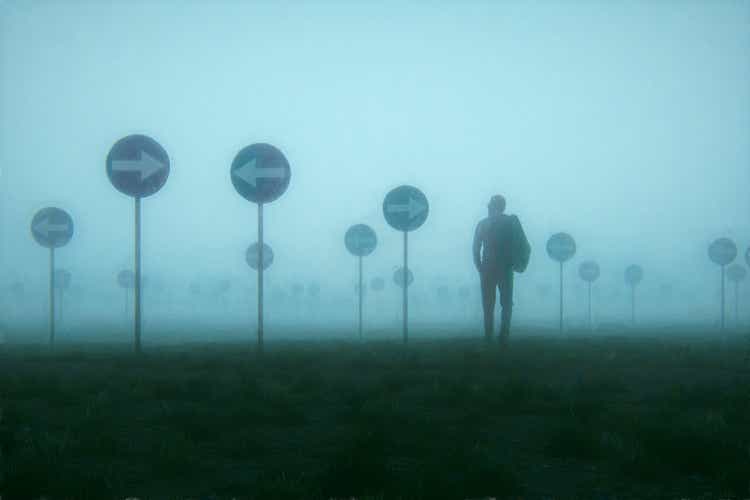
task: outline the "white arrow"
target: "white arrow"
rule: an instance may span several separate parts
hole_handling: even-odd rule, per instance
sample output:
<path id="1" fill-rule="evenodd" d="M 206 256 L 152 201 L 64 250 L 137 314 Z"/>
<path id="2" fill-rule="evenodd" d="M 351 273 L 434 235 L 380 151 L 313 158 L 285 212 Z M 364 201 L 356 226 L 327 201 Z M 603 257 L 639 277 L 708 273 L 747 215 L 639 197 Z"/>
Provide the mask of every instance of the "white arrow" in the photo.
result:
<path id="1" fill-rule="evenodd" d="M 282 167 L 273 167 L 261 168 L 257 166 L 257 158 L 254 158 L 233 171 L 233 175 L 235 175 L 255 188 L 257 188 L 257 180 L 261 178 L 276 178 L 280 179 L 286 177 L 286 168 Z"/>
<path id="2" fill-rule="evenodd" d="M 35 224 L 33 228 L 34 232 L 45 235 L 48 239 L 51 232 L 64 232 L 68 230 L 68 224 L 54 224 L 50 222 L 49 218 L 45 218 Z"/>
<path id="3" fill-rule="evenodd" d="M 156 174 L 166 166 L 158 160 L 142 150 L 140 153 L 140 158 L 136 160 L 112 160 L 112 170 L 118 172 L 136 172 L 140 174 L 140 181 L 141 183 Z"/>
<path id="4" fill-rule="evenodd" d="M 392 213 L 407 212 L 410 220 L 423 213 L 427 211 L 427 205 L 423 203 L 419 200 L 413 198 L 409 198 L 408 204 L 392 204 L 387 206 L 387 212 Z"/>

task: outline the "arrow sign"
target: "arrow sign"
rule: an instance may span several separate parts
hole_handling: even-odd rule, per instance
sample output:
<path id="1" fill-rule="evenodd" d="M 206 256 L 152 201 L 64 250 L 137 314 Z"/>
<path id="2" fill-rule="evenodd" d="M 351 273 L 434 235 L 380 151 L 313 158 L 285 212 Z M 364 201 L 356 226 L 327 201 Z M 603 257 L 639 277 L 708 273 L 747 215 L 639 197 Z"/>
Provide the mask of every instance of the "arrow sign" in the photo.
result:
<path id="1" fill-rule="evenodd" d="M 33 230 L 37 233 L 43 235 L 47 238 L 50 238 L 52 232 L 63 232 L 67 231 L 69 227 L 67 223 L 60 224 L 56 224 L 50 221 L 49 217 L 43 219 L 38 222 L 33 226 Z"/>
<path id="2" fill-rule="evenodd" d="M 139 159 L 135 160 L 112 160 L 112 170 L 116 172 L 121 172 L 130 173 L 135 172 L 139 174 L 141 183 L 159 173 L 165 166 L 163 163 L 149 154 L 145 150 L 141 150 Z"/>
<path id="3" fill-rule="evenodd" d="M 419 200 L 410 197 L 407 204 L 395 204 L 387 205 L 386 210 L 389 213 L 402 213 L 404 212 L 408 214 L 409 219 L 413 219 L 428 210 L 428 206 Z"/>
<path id="4" fill-rule="evenodd" d="M 36 213 L 31 222 L 31 233 L 36 242 L 42 246 L 49 248 L 57 248 L 66 245 L 72 237 L 73 233 L 73 221 L 69 214 L 63 210 L 55 207 L 49 207 L 40 210 Z"/>
<path id="5" fill-rule="evenodd" d="M 287 169 L 284 167 L 268 167 L 262 168 L 257 166 L 257 158 L 251 158 L 253 159 L 233 171 L 233 174 L 254 187 L 257 187 L 257 181 L 262 178 L 283 179 L 287 174 Z"/>

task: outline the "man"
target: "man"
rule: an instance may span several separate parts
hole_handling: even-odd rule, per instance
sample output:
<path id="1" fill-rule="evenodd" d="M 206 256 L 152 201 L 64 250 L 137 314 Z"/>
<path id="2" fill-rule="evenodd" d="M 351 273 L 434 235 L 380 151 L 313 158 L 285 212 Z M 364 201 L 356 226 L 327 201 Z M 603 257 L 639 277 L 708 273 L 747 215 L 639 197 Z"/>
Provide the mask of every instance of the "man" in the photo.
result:
<path id="1" fill-rule="evenodd" d="M 480 221 L 476 227 L 473 244 L 473 255 L 474 263 L 480 275 L 481 288 L 484 317 L 485 341 L 491 341 L 494 328 L 494 311 L 497 289 L 500 294 L 500 303 L 502 310 L 499 340 L 502 345 L 507 345 L 510 330 L 513 302 L 513 287 L 514 271 L 523 272 L 528 264 L 530 248 L 518 218 L 513 215 L 504 215 L 506 202 L 503 196 L 495 195 L 490 200 L 488 207 L 488 217 Z"/>

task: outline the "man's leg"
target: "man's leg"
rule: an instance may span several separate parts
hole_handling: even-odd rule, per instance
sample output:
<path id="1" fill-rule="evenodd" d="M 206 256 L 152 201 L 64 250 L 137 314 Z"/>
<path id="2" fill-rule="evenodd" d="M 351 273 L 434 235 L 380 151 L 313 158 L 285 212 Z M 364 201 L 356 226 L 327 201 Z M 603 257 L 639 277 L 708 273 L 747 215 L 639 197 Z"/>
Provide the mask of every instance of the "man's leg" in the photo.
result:
<path id="1" fill-rule="evenodd" d="M 514 277 L 512 268 L 504 272 L 498 285 L 500 293 L 500 304 L 502 309 L 501 318 L 501 325 L 499 339 L 501 343 L 507 343 L 509 337 L 513 303 L 513 279 Z"/>
<path id="2" fill-rule="evenodd" d="M 485 341 L 490 341 L 493 335 L 494 323 L 494 310 L 496 299 L 495 295 L 496 291 L 496 280 L 494 275 L 495 274 L 487 270 L 480 271 L 480 280 L 483 310 L 484 314 Z"/>

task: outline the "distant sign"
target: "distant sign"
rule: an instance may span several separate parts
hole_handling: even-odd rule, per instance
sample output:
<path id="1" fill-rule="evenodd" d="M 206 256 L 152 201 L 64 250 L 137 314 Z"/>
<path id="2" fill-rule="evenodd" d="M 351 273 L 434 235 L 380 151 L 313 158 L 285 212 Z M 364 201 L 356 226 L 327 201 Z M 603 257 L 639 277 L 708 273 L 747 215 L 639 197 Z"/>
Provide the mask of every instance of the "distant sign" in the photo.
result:
<path id="1" fill-rule="evenodd" d="M 576 251 L 576 245 L 573 238 L 569 233 L 561 232 L 552 235 L 547 242 L 546 249 L 549 256 L 554 260 L 560 262 L 564 262 L 573 257 Z"/>
<path id="2" fill-rule="evenodd" d="M 394 273 L 393 277 L 394 281 L 399 287 L 404 288 L 404 272 L 403 267 L 399 267 Z M 409 269 L 406 276 L 407 277 L 406 284 L 407 287 L 413 283 L 414 277 L 411 269 Z"/>
<path id="3" fill-rule="evenodd" d="M 232 163 L 230 169 L 231 181 L 238 193 L 247 200 L 256 203 L 268 203 L 277 199 L 285 192 L 289 185 L 291 174 L 290 166 L 286 158 L 280 150 L 270 144 L 258 143 L 246 147 L 237 154 Z"/>
<path id="4" fill-rule="evenodd" d="M 708 252 L 710 259 L 715 263 L 719 265 L 724 266 L 734 261 L 737 255 L 737 248 L 734 242 L 728 238 L 718 238 L 709 245 Z"/>
<path id="5" fill-rule="evenodd" d="M 380 277 L 376 277 L 371 280 L 370 285 L 371 289 L 375 291 L 381 291 L 384 289 L 385 285 L 385 280 Z"/>
<path id="6" fill-rule="evenodd" d="M 363 224 L 357 224 L 349 228 L 345 235 L 345 245 L 349 252 L 356 256 L 366 256 L 372 253 L 376 247 L 377 243 L 377 238 L 375 232 L 370 226 Z"/>
<path id="7" fill-rule="evenodd" d="M 246 262 L 253 270 L 258 270 L 259 266 L 259 247 L 256 242 L 248 247 L 246 254 Z M 263 244 L 263 271 L 269 268 L 273 262 L 274 258 L 274 254 L 272 249 L 268 244 Z"/>
<path id="8" fill-rule="evenodd" d="M 141 198 L 149 196 L 160 190 L 165 184 L 170 172 L 170 160 L 164 148 L 152 138 L 142 135 L 131 135 L 117 141 L 109 152 L 106 161 L 106 172 L 113 186 L 119 191 L 131 197 Z"/>
<path id="9" fill-rule="evenodd" d="M 581 263 L 579 267 L 579 275 L 581 278 L 583 280 L 590 283 L 596 281 L 600 275 L 600 269 L 598 264 L 594 261 L 589 260 Z"/>
<path id="10" fill-rule="evenodd" d="M 73 221 L 69 214 L 63 210 L 55 207 L 47 207 L 38 211 L 33 218 L 31 224 L 31 232 L 33 237 L 38 244 L 44 247 L 51 248 L 58 248 L 67 244 L 72 237 L 74 229 Z"/>
<path id="11" fill-rule="evenodd" d="M 637 265 L 631 265 L 626 268 L 625 273 L 625 281 L 629 286 L 634 286 L 640 283 L 643 277 L 643 270 L 641 266 Z"/>
<path id="12" fill-rule="evenodd" d="M 429 211 L 429 205 L 426 197 L 420 190 L 413 186 L 403 185 L 392 190 L 387 194 L 384 200 L 383 207 L 384 216 L 388 224 L 394 228 L 401 231 L 411 231 L 417 229 L 426 221 Z"/>
<path id="13" fill-rule="evenodd" d="M 727 269 L 727 278 L 731 281 L 737 283 L 744 280 L 747 274 L 746 269 L 742 266 L 738 264 L 734 264 Z"/>
<path id="14" fill-rule="evenodd" d="M 123 288 L 130 289 L 134 287 L 135 281 L 135 276 L 132 270 L 121 270 L 117 276 L 117 282 L 119 286 Z"/>
<path id="15" fill-rule="evenodd" d="M 71 284 L 72 278 L 71 272 L 65 269 L 57 269 L 54 274 L 55 288 L 63 290 L 69 288 Z"/>

